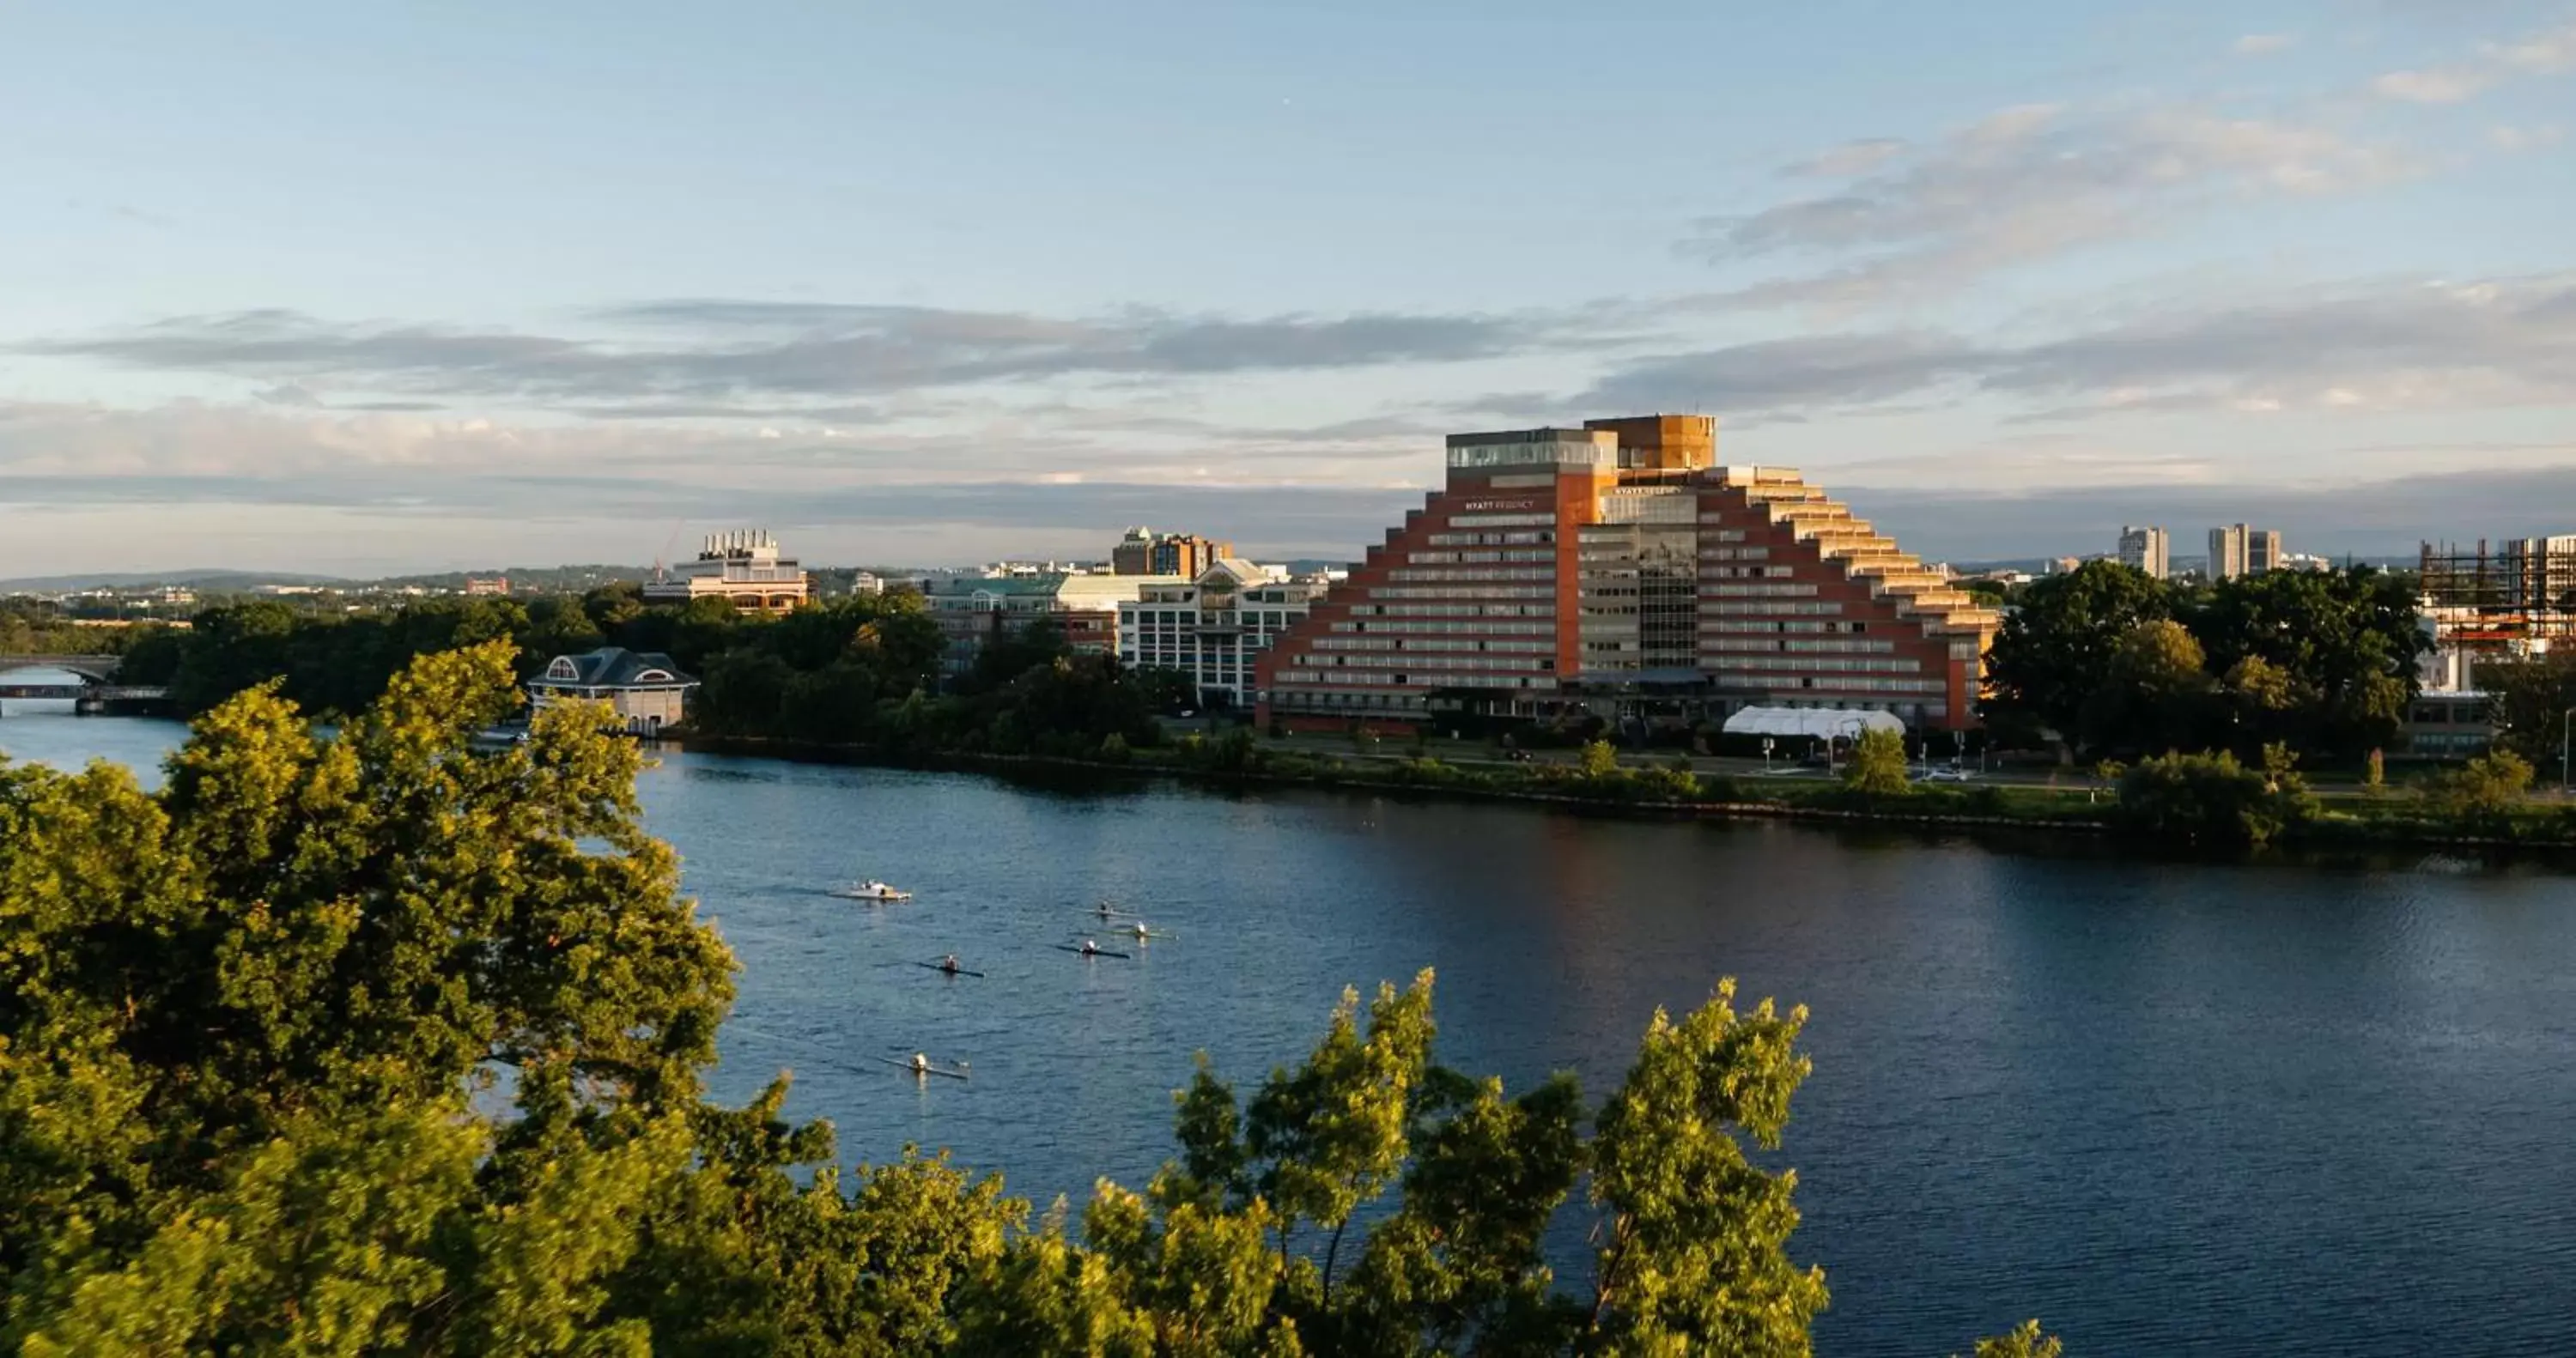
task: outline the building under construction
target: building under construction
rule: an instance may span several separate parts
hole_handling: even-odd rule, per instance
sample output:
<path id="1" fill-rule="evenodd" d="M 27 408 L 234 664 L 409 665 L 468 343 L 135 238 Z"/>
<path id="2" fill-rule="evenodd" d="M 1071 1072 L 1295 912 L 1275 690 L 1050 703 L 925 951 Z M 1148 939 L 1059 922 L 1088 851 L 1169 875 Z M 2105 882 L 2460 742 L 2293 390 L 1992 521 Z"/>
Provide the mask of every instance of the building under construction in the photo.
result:
<path id="1" fill-rule="evenodd" d="M 2493 548 L 2482 538 L 2471 551 L 2449 544 L 2422 543 L 2419 565 L 2424 618 L 2432 628 L 2437 646 L 2475 658 L 2537 655 L 2576 635 L 2576 535 L 2507 540 Z"/>

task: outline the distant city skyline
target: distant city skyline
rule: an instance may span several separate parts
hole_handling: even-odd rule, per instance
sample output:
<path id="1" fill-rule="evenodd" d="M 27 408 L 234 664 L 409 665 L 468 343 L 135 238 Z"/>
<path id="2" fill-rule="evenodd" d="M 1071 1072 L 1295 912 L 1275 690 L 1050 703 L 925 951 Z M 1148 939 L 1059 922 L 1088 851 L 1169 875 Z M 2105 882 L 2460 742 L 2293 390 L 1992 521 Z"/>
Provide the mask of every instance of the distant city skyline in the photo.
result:
<path id="1" fill-rule="evenodd" d="M 1567 7 L 1520 0 L 1218 7 L 1136 2 L 1080 10 L 1001 0 L 981 7 L 463 5 L 402 12 L 284 2 L 251 15 L 170 4 L 12 10 L 0 80 L 0 576 L 233 567 L 353 575 L 650 557 L 717 527 L 765 523 L 808 561 L 960 564 L 1002 556 L 1101 556 L 1129 524 L 1179 524 L 1261 559 L 1352 557 L 1441 476 L 1441 435 L 1617 413 L 1715 413 L 1721 461 L 1801 467 L 1929 559 L 2101 554 L 2125 524 L 2163 524 L 2188 553 L 2215 523 L 2276 526 L 2298 552 L 2403 556 L 2419 541 L 2560 533 L 2576 492 L 2576 2 L 2390 0 L 1930 7 L 1828 2 L 1758 13 L 1660 0 Z"/>

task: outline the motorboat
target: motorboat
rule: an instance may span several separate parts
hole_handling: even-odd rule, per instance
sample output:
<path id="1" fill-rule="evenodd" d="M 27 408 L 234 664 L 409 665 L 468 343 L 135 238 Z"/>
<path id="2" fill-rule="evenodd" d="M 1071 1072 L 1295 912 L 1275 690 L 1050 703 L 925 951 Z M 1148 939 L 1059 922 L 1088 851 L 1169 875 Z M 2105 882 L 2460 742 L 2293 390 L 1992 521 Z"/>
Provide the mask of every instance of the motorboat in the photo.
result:
<path id="1" fill-rule="evenodd" d="M 907 901 L 912 898 L 911 893 L 897 889 L 887 883 L 874 879 L 867 879 L 846 887 L 835 890 L 832 894 L 849 899 L 868 901 L 892 902 Z"/>

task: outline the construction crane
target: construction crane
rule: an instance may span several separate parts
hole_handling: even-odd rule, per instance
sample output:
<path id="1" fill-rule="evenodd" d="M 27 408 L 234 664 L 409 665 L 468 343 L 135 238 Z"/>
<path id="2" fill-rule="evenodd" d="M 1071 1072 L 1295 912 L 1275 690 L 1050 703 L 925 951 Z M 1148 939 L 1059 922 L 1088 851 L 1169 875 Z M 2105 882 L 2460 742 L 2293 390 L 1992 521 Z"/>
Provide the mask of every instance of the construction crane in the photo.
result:
<path id="1" fill-rule="evenodd" d="M 685 518 L 675 520 L 673 527 L 654 560 L 653 578 L 658 583 L 666 578 L 666 563 L 685 527 Z"/>

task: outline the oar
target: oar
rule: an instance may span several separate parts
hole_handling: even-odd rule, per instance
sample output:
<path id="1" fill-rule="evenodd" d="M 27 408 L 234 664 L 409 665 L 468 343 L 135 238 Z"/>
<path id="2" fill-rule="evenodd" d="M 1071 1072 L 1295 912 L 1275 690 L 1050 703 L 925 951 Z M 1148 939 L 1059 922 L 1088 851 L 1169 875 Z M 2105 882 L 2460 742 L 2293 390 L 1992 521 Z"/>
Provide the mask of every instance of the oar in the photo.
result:
<path id="1" fill-rule="evenodd" d="M 903 1071 L 917 1075 L 935 1075 L 962 1080 L 969 1079 L 968 1074 L 962 1070 L 947 1069 L 936 1066 L 916 1066 L 907 1060 L 884 1057 L 875 1057 L 878 1061 Z"/>

